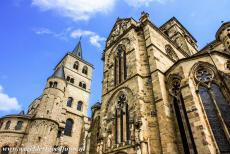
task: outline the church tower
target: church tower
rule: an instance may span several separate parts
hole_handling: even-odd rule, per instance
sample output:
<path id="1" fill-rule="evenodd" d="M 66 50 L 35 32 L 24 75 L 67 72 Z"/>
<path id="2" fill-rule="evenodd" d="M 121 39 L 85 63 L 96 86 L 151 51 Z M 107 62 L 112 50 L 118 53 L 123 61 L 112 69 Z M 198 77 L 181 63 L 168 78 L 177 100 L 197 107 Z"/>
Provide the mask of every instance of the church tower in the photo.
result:
<path id="1" fill-rule="evenodd" d="M 62 59 L 56 66 L 52 75 L 48 79 L 44 90 L 41 96 L 38 98 L 30 105 L 28 113 L 29 115 L 33 115 L 33 119 L 28 127 L 28 134 L 24 138 L 22 142 L 22 146 L 25 147 L 33 146 L 34 145 L 42 147 L 56 148 L 61 147 L 66 147 L 65 149 L 75 148 L 75 151 L 70 151 L 69 149 L 69 154 L 74 153 L 79 149 L 83 150 L 85 145 L 85 141 L 84 139 L 87 134 L 87 132 L 89 125 L 89 121 L 87 115 L 89 98 L 90 94 L 90 90 L 93 66 L 84 60 L 82 55 L 82 51 L 81 42 L 79 42 L 72 52 L 67 53 Z"/>

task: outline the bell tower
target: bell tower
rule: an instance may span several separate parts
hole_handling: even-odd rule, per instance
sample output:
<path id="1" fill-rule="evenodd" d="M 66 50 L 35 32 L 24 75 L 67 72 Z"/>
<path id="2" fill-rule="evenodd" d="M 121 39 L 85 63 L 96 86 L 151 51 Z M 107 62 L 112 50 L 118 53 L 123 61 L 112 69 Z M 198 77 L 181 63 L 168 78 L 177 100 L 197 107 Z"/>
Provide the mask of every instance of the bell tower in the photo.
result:
<path id="1" fill-rule="evenodd" d="M 28 127 L 29 132 L 24 138 L 22 146 L 27 147 L 35 145 L 37 146 L 53 148 L 51 147 L 67 147 L 67 149 L 72 148 L 84 148 L 84 139 L 87 134 L 87 131 L 89 127 L 89 121 L 87 116 L 89 96 L 90 96 L 90 90 L 92 75 L 93 66 L 89 63 L 84 60 L 82 54 L 82 50 L 81 43 L 80 40 L 72 52 L 68 52 L 56 66 L 52 75 L 48 79 L 44 90 L 43 91 L 42 95 L 33 101 L 29 108 L 28 113 L 29 114 L 33 115 L 33 119 L 29 128 Z"/>

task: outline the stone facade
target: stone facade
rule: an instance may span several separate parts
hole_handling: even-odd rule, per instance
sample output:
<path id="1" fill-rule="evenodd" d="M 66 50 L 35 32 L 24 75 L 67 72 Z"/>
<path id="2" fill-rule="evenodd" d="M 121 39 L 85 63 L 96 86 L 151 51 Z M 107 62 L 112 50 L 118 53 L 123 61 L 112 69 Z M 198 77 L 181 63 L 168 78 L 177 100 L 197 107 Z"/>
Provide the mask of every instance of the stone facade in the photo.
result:
<path id="1" fill-rule="evenodd" d="M 118 18 L 107 40 L 103 55 L 104 69 L 103 88 L 102 101 L 92 107 L 93 117 L 87 140 L 87 145 L 88 153 L 99 154 L 156 154 L 163 153 L 167 154 L 180 153 L 203 154 L 226 153 L 230 153 L 229 135 L 230 125 L 230 119 L 227 113 L 230 112 L 230 71 L 229 67 L 230 53 L 229 47 L 230 41 L 230 22 L 224 23 L 217 32 L 215 40 L 199 51 L 195 39 L 175 17 L 172 18 L 160 27 L 155 26 L 149 19 L 149 15 L 143 12 L 139 21 L 129 18 L 122 19 Z"/>
<path id="2" fill-rule="evenodd" d="M 47 79 L 47 83 L 41 96 L 34 100 L 29 107 L 28 113 L 21 112 L 20 114 L 14 115 L 9 115 L 5 116 L 0 119 L 1 124 L 0 131 L 0 148 L 6 147 L 15 148 L 23 147 L 23 149 L 36 147 L 33 151 L 21 152 L 14 151 L 9 153 L 35 153 L 39 154 L 48 153 L 63 153 L 75 154 L 79 151 L 85 151 L 85 137 L 87 136 L 90 123 L 88 116 L 87 118 L 89 95 L 90 97 L 90 90 L 93 66 L 82 59 L 82 52 L 80 41 L 72 52 L 67 53 L 57 65 L 52 76 Z M 61 147 L 66 148 L 66 151 L 57 151 Z M 50 148 L 47 150 L 38 151 L 38 148 Z"/>
<path id="3" fill-rule="evenodd" d="M 110 154 L 198 154 L 230 153 L 230 119 L 228 115 L 230 111 L 230 22 L 226 22 L 217 30 L 216 39 L 202 49 L 198 51 L 196 40 L 174 16 L 159 28 L 151 22 L 147 13 L 143 12 L 139 21 L 129 18 L 122 19 L 118 18 L 107 40 L 103 55 L 104 69 L 102 100 L 91 107 L 92 111 L 92 118 L 90 122 L 87 117 L 88 101 L 90 93 L 90 86 L 92 75 L 92 66 L 82 59 L 81 47 L 80 42 L 73 52 L 68 53 L 56 67 L 54 74 L 48 80 L 42 95 L 35 100 L 30 106 L 27 114 L 10 115 L 2 117 L 0 123 L 0 147 L 30 147 L 34 145 L 42 147 L 58 147 L 77 148 L 80 152 L 70 150 L 61 153 Z"/>

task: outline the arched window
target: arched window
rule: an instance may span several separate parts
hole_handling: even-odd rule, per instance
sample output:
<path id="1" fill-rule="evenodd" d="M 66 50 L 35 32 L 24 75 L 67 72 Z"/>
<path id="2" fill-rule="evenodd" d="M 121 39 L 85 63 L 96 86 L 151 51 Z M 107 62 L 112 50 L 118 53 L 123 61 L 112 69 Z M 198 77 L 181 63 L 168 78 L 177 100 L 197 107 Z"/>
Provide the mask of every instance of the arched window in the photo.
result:
<path id="1" fill-rule="evenodd" d="M 5 146 L 1 148 L 1 154 L 9 154 L 10 148 L 9 146 Z"/>
<path id="2" fill-rule="evenodd" d="M 77 105 L 77 109 L 78 111 L 82 111 L 83 102 L 81 101 L 79 101 Z"/>
<path id="3" fill-rule="evenodd" d="M 170 76 L 170 82 L 169 80 L 170 86 L 170 93 L 172 96 L 172 104 L 175 115 L 175 117 L 177 125 L 181 139 L 183 147 L 184 153 L 189 154 L 192 147 L 194 153 L 197 153 L 196 147 L 194 139 L 191 128 L 186 110 L 184 101 L 180 90 L 181 84 L 181 77 L 172 75 L 174 76 Z"/>
<path id="4" fill-rule="evenodd" d="M 86 89 L 86 84 L 84 82 L 82 85 L 82 88 Z"/>
<path id="5" fill-rule="evenodd" d="M 15 125 L 15 130 L 21 130 L 23 125 L 23 121 L 18 121 L 16 127 Z"/>
<path id="6" fill-rule="evenodd" d="M 5 126 L 5 130 L 8 130 L 10 128 L 11 122 L 12 121 L 7 121 L 6 125 Z"/>
<path id="7" fill-rule="evenodd" d="M 79 62 L 77 61 L 76 61 L 73 66 L 74 69 L 77 70 L 78 70 L 79 66 Z"/>
<path id="8" fill-rule="evenodd" d="M 68 82 L 69 82 L 71 78 L 70 78 L 68 75 L 66 79 L 67 81 Z"/>
<path id="9" fill-rule="evenodd" d="M 130 139 L 129 119 L 129 115 L 127 99 L 125 95 L 123 94 L 118 97 L 118 99 L 117 104 L 115 112 L 115 133 L 114 131 L 115 135 L 115 144 L 118 144 L 124 142 L 129 143 Z"/>
<path id="10" fill-rule="evenodd" d="M 72 77 L 70 80 L 70 83 L 74 83 L 74 79 Z"/>
<path id="11" fill-rule="evenodd" d="M 2 127 L 3 123 L 4 122 L 0 121 L 0 130 Z"/>
<path id="12" fill-rule="evenodd" d="M 126 54 L 125 50 L 123 46 L 119 46 L 117 52 L 115 56 L 114 65 L 114 81 L 115 85 L 116 85 L 122 82 L 127 79 L 127 71 L 126 58 Z"/>
<path id="13" fill-rule="evenodd" d="M 53 88 L 57 88 L 57 84 L 59 84 L 55 81 L 53 85 Z"/>
<path id="14" fill-rule="evenodd" d="M 68 154 L 69 153 L 69 149 L 66 145 L 65 147 L 63 147 L 61 154 Z"/>
<path id="15" fill-rule="evenodd" d="M 67 76 L 66 81 L 72 83 L 73 85 L 74 81 L 74 78 L 72 78 L 69 76 Z"/>
<path id="16" fill-rule="evenodd" d="M 170 45 L 166 45 L 165 48 L 166 53 L 169 58 L 174 61 L 177 61 L 179 59 L 177 55 L 173 49 Z"/>
<path id="17" fill-rule="evenodd" d="M 82 81 L 80 83 L 79 81 L 79 86 L 85 89 L 86 89 L 86 83 Z"/>
<path id="18" fill-rule="evenodd" d="M 69 136 L 73 135 L 72 134 L 73 124 L 73 120 L 72 119 L 68 119 L 67 118 L 65 127 L 64 131 L 64 135 Z"/>
<path id="19" fill-rule="evenodd" d="M 72 107 L 73 98 L 71 97 L 69 97 L 67 101 L 67 105 L 68 107 Z"/>
<path id="20" fill-rule="evenodd" d="M 86 66 L 84 66 L 82 70 L 82 73 L 87 75 L 88 73 L 88 67 Z"/>
<path id="21" fill-rule="evenodd" d="M 198 67 L 195 73 L 195 77 L 199 85 L 198 90 L 199 90 L 199 94 L 205 111 L 215 139 L 220 151 L 220 153 L 229 153 L 230 151 L 230 144 L 226 135 L 225 132 L 230 131 L 230 117 L 227 115 L 230 111 L 230 106 L 228 101 L 223 93 L 223 91 L 221 87 L 215 83 L 213 82 L 215 77 L 214 71 L 212 69 L 205 67 L 202 66 Z M 222 118 L 223 120 L 219 119 Z"/>
<path id="22" fill-rule="evenodd" d="M 53 82 L 49 82 L 49 86 L 50 88 L 53 87 Z"/>
<path id="23" fill-rule="evenodd" d="M 230 59 L 228 62 L 227 60 L 226 67 L 229 71 L 230 69 Z"/>

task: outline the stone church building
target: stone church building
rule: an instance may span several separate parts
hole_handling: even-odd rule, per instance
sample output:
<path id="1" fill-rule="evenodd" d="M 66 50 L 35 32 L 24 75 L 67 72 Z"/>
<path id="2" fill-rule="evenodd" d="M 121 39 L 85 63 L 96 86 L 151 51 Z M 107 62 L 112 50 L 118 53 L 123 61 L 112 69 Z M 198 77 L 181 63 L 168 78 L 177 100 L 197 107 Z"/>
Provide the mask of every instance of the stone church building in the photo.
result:
<path id="1" fill-rule="evenodd" d="M 215 40 L 210 43 L 202 49 L 198 50 L 196 40 L 174 16 L 159 28 L 150 21 L 148 13 L 143 12 L 138 22 L 131 17 L 122 19 L 118 18 L 107 40 L 102 59 L 104 63 L 102 96 L 101 101 L 92 106 L 92 119 L 87 118 L 88 103 L 93 66 L 82 59 L 82 52 L 80 42 L 72 52 L 67 53 L 56 67 L 53 75 L 48 78 L 46 86 L 41 96 L 36 99 L 30 106 L 27 114 L 8 115 L 0 118 L 0 145 L 2 154 L 15 153 L 4 150 L 4 148 L 37 146 L 42 147 L 54 147 L 53 151 L 46 153 L 73 154 L 156 154 L 212 154 L 221 153 L 230 154 L 230 148 L 230 99 L 230 22 L 223 23 L 216 33 Z M 61 151 L 54 151 L 59 147 L 66 147 Z M 23 152 L 29 154 L 35 152 Z M 40 154 L 45 152 L 36 152 Z"/>

